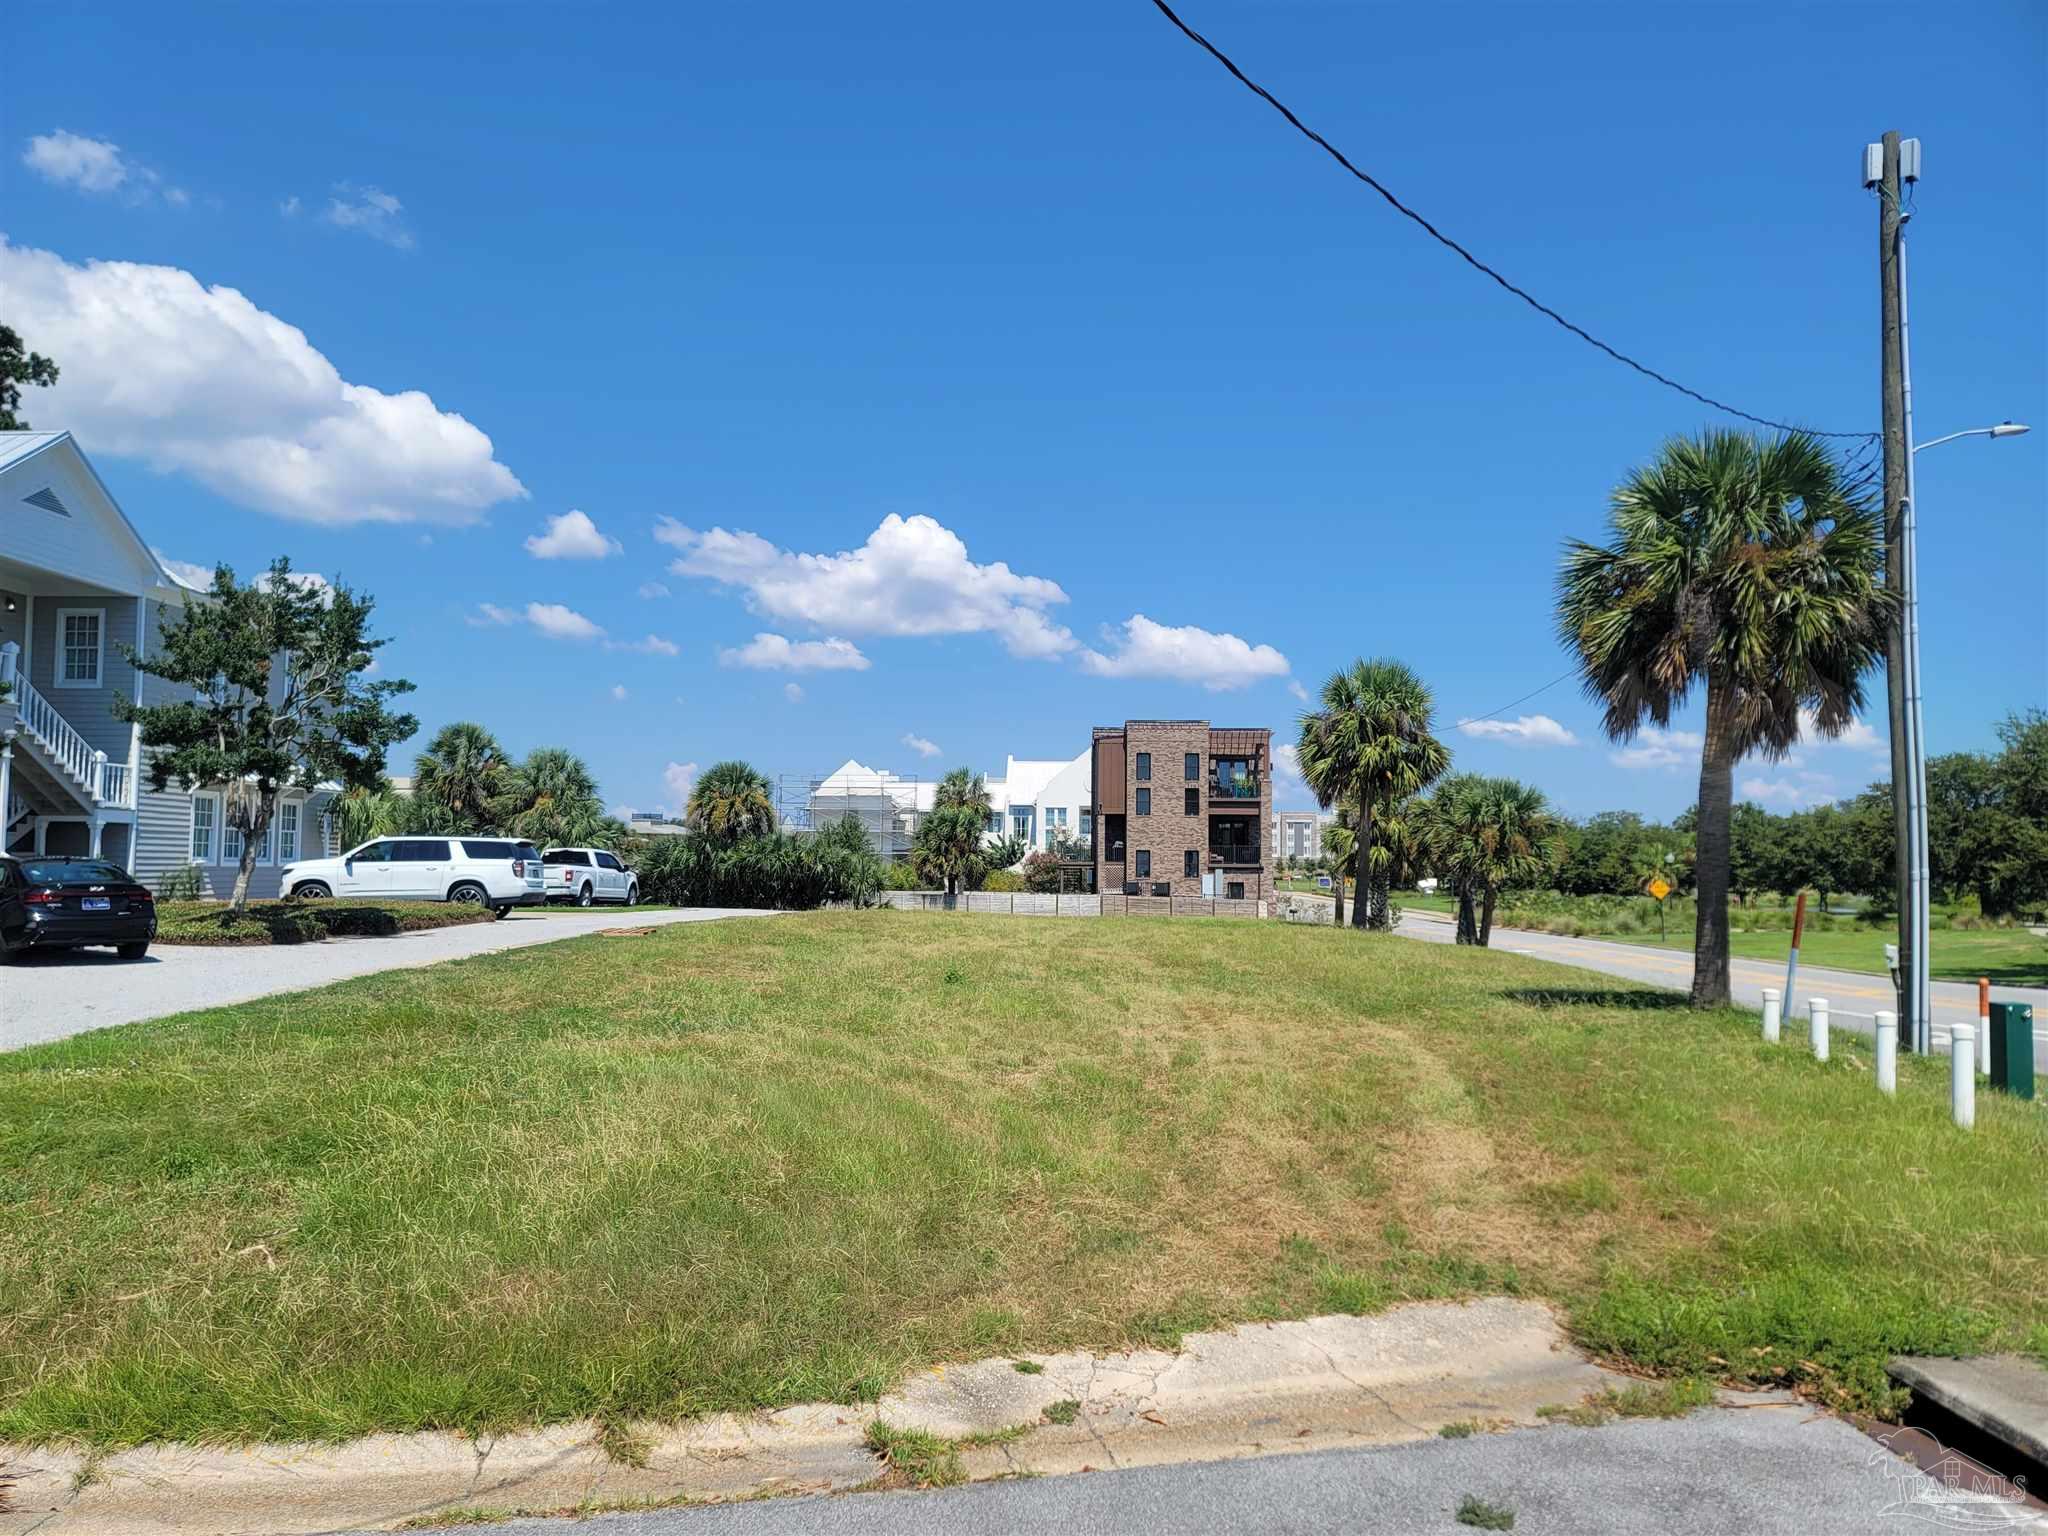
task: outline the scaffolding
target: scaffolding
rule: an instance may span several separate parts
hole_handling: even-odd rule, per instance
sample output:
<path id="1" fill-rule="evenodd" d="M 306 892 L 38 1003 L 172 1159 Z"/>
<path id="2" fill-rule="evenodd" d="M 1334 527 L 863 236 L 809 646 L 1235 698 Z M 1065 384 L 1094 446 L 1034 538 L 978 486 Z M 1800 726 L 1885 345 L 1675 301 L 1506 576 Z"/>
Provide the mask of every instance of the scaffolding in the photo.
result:
<path id="1" fill-rule="evenodd" d="M 794 831 L 817 830 L 851 815 L 860 821 L 877 851 L 889 862 L 908 858 L 922 814 L 930 809 L 938 781 L 877 770 L 860 773 L 841 770 L 828 774 L 783 774 L 776 780 L 775 807 L 779 824 Z"/>

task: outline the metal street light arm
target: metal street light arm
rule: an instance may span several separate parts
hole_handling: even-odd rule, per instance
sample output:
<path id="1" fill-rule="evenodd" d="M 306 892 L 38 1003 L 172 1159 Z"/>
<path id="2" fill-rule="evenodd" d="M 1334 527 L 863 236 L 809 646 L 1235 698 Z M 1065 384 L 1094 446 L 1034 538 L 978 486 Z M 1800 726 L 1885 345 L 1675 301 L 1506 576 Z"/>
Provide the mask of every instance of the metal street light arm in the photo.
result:
<path id="1" fill-rule="evenodd" d="M 1964 437 L 1981 435 L 1992 437 L 2001 437 L 2021 435 L 2031 430 L 2026 425 L 2008 422 L 1995 426 L 1961 430 L 1914 446 L 1911 451 L 1914 453 Z"/>

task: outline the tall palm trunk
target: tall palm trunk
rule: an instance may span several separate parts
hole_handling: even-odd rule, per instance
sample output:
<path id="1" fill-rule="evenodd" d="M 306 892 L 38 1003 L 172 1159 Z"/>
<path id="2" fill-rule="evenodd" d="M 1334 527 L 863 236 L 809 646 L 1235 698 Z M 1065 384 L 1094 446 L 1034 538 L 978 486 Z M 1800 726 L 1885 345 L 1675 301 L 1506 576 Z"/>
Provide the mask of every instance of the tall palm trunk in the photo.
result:
<path id="1" fill-rule="evenodd" d="M 1333 917 L 1333 925 L 1341 928 L 1345 923 L 1345 883 L 1346 877 L 1340 865 L 1332 883 L 1335 906 Z"/>
<path id="2" fill-rule="evenodd" d="M 1370 858 L 1372 831 L 1372 810 L 1370 798 L 1361 795 L 1357 820 L 1354 857 L 1355 887 L 1350 925 L 1361 930 L 1370 926 Z"/>
<path id="3" fill-rule="evenodd" d="M 1689 999 L 1694 1007 L 1722 1007 L 1730 1002 L 1730 951 L 1728 897 L 1730 879 L 1732 778 L 1734 762 L 1733 700 L 1728 685 L 1709 670 L 1705 732 L 1698 795 L 1696 838 L 1696 905 L 1695 970 Z"/>
<path id="4" fill-rule="evenodd" d="M 1458 903 L 1457 907 L 1455 943 L 1462 945 L 1478 945 L 1480 941 L 1471 886 L 1461 881 L 1457 888 Z"/>
<path id="5" fill-rule="evenodd" d="M 1481 907 L 1478 943 L 1480 947 L 1489 947 L 1497 896 L 1497 889 L 1489 884 L 1484 890 Z"/>

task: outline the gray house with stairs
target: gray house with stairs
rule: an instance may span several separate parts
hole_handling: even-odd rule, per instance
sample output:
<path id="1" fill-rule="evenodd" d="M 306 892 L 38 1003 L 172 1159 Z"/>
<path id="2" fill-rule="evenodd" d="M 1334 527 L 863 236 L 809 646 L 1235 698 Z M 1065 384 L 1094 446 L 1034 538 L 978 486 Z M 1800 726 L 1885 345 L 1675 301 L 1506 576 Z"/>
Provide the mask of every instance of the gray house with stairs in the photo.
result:
<path id="1" fill-rule="evenodd" d="M 194 870 L 203 895 L 227 895 L 242 852 L 239 832 L 227 825 L 223 786 L 150 788 L 140 730 L 115 714 L 116 700 L 156 704 L 176 697 L 172 685 L 139 671 L 126 657 L 129 646 L 147 657 L 170 614 L 203 596 L 177 581 L 140 537 L 68 432 L 0 432 L 0 850 L 16 853 L 99 854 L 121 864 L 153 888 L 180 870 Z M 275 896 L 283 864 L 330 851 L 326 792 L 287 795 L 259 852 L 251 894 Z"/>

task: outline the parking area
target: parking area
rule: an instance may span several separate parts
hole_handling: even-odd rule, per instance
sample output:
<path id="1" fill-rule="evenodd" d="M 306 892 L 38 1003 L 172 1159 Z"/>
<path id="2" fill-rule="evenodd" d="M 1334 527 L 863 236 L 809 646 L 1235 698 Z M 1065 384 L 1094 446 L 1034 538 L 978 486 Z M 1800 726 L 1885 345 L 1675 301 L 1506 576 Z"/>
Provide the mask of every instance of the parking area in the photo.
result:
<path id="1" fill-rule="evenodd" d="M 109 949 L 26 956 L 0 971 L 0 1049 L 14 1049 L 101 1028 L 319 986 L 348 978 L 558 941 L 618 926 L 638 927 L 771 915 L 747 909 L 699 908 L 618 913 L 515 912 L 501 921 L 385 938 L 337 940 L 316 944 L 227 948 L 157 946 L 140 962 L 122 962 Z"/>

